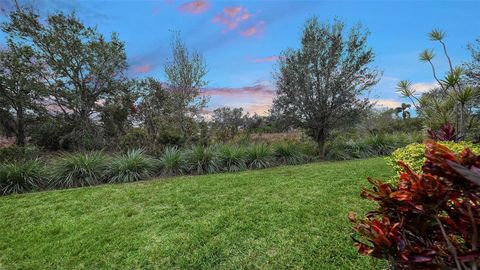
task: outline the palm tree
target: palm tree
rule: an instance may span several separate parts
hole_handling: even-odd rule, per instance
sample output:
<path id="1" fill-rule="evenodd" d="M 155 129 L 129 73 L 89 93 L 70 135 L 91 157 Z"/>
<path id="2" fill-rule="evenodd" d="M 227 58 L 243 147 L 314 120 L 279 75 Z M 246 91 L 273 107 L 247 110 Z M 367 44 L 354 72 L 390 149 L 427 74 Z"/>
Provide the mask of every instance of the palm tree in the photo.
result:
<path id="1" fill-rule="evenodd" d="M 411 106 L 410 104 L 402 103 L 400 107 L 395 108 L 395 110 L 397 114 L 400 113 L 402 114 L 402 117 L 404 120 L 410 118 L 410 112 L 407 110 L 409 110 Z"/>

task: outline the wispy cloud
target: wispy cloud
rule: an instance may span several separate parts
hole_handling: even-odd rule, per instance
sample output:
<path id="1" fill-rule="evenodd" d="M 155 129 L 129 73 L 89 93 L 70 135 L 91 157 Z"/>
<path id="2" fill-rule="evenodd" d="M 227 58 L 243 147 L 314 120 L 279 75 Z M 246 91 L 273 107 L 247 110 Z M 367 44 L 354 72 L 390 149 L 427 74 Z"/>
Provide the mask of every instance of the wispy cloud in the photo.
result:
<path id="1" fill-rule="evenodd" d="M 270 56 L 258 58 L 255 58 L 251 60 L 254 63 L 259 63 L 274 62 L 278 60 L 279 58 L 279 56 L 277 56 L 273 55 L 275 56 Z"/>
<path id="2" fill-rule="evenodd" d="M 223 9 L 223 12 L 215 16 L 212 20 L 213 23 L 218 23 L 224 25 L 223 33 L 236 29 L 240 24 L 246 21 L 253 16 L 245 7 L 239 6 L 232 7 L 227 7 Z"/>
<path id="3" fill-rule="evenodd" d="M 136 65 L 132 67 L 134 73 L 139 74 L 143 73 L 147 73 L 151 71 L 152 69 L 151 65 L 147 63 L 147 64 L 140 65 Z"/>
<path id="4" fill-rule="evenodd" d="M 390 99 L 372 99 L 371 101 L 376 103 L 376 107 L 391 108 L 395 108 L 400 106 L 401 104 L 401 102 L 396 100 Z"/>
<path id="5" fill-rule="evenodd" d="M 254 25 L 241 32 L 242 35 L 246 37 L 261 36 L 263 33 L 265 25 L 265 21 L 259 21 Z"/>
<path id="6" fill-rule="evenodd" d="M 412 89 L 416 91 L 416 92 L 420 94 L 428 91 L 439 87 L 438 83 L 436 82 L 418 82 L 420 83 L 416 83 L 412 84 Z"/>
<path id="7" fill-rule="evenodd" d="M 209 2 L 208 2 L 205 0 L 195 0 L 197 1 L 193 1 L 185 3 L 179 6 L 179 10 L 186 13 L 195 14 L 199 14 L 204 12 L 207 11 L 210 6 Z"/>

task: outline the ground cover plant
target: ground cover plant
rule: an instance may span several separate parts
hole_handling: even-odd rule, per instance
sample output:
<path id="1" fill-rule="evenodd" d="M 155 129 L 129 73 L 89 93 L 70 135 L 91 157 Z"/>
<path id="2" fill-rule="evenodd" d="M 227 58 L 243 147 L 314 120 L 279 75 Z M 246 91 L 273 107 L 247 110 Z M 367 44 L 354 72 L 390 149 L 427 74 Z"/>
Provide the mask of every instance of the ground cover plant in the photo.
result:
<path id="1" fill-rule="evenodd" d="M 0 266 L 6 269 L 93 269 L 131 268 L 184 269 L 200 268 L 207 269 L 277 269 L 282 268 L 303 269 L 382 269 L 382 265 L 373 265 L 370 259 L 358 255 L 351 246 L 349 221 L 345 218 L 350 209 L 362 213 L 373 206 L 370 202 L 360 199 L 357 195 L 364 182 L 360 181 L 369 175 L 380 178 L 390 177 L 392 171 L 382 158 L 331 163 L 327 162 L 240 172 L 178 177 L 166 180 L 106 185 L 84 188 L 5 196 L 0 198 Z"/>

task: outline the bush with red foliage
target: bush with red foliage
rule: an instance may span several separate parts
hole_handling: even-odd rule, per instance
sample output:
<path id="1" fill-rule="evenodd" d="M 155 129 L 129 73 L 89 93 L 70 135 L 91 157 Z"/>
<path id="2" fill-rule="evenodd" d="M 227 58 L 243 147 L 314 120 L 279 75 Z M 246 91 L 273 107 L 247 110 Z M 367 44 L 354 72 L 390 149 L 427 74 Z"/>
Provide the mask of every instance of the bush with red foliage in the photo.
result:
<path id="1" fill-rule="evenodd" d="M 456 135 L 455 128 L 449 123 L 445 123 L 439 130 L 435 130 L 429 129 L 427 131 L 429 138 L 434 140 L 437 141 L 457 141 L 457 137 Z"/>
<path id="2" fill-rule="evenodd" d="M 480 157 L 472 153 L 468 148 L 459 154 L 452 153 L 448 148 L 432 141 L 426 141 L 426 161 L 422 169 L 424 173 L 418 174 L 399 161 L 399 163 L 404 169 L 400 176 L 398 185 L 392 185 L 376 180 L 368 179 L 374 185 L 372 190 L 362 190 L 362 197 L 377 202 L 379 206 L 375 211 L 370 212 L 362 219 L 358 219 L 354 213 L 349 213 L 349 218 L 354 224 L 355 235 L 353 239 L 358 250 L 361 254 L 388 260 L 393 269 L 475 269 L 480 268 L 479 234 L 480 226 Z"/>

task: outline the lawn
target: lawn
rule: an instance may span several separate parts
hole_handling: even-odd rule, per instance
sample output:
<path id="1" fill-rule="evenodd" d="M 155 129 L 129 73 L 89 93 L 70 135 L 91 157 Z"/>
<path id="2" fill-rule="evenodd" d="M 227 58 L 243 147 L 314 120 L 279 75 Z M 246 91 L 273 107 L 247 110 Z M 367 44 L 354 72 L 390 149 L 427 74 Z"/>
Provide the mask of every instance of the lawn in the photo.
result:
<path id="1" fill-rule="evenodd" d="M 393 173 L 381 158 L 353 161 L 316 163 L 297 166 L 287 166 L 261 170 L 188 177 L 179 177 L 163 180 L 111 185 L 0 197 L 0 269 L 157 269 L 161 268 L 198 269 L 372 269 L 376 267 L 369 258 L 359 256 L 353 247 L 350 239 L 351 227 L 346 217 L 349 210 L 362 213 L 371 208 L 372 204 L 359 198 L 360 187 L 369 186 L 365 177 L 387 178 Z"/>

